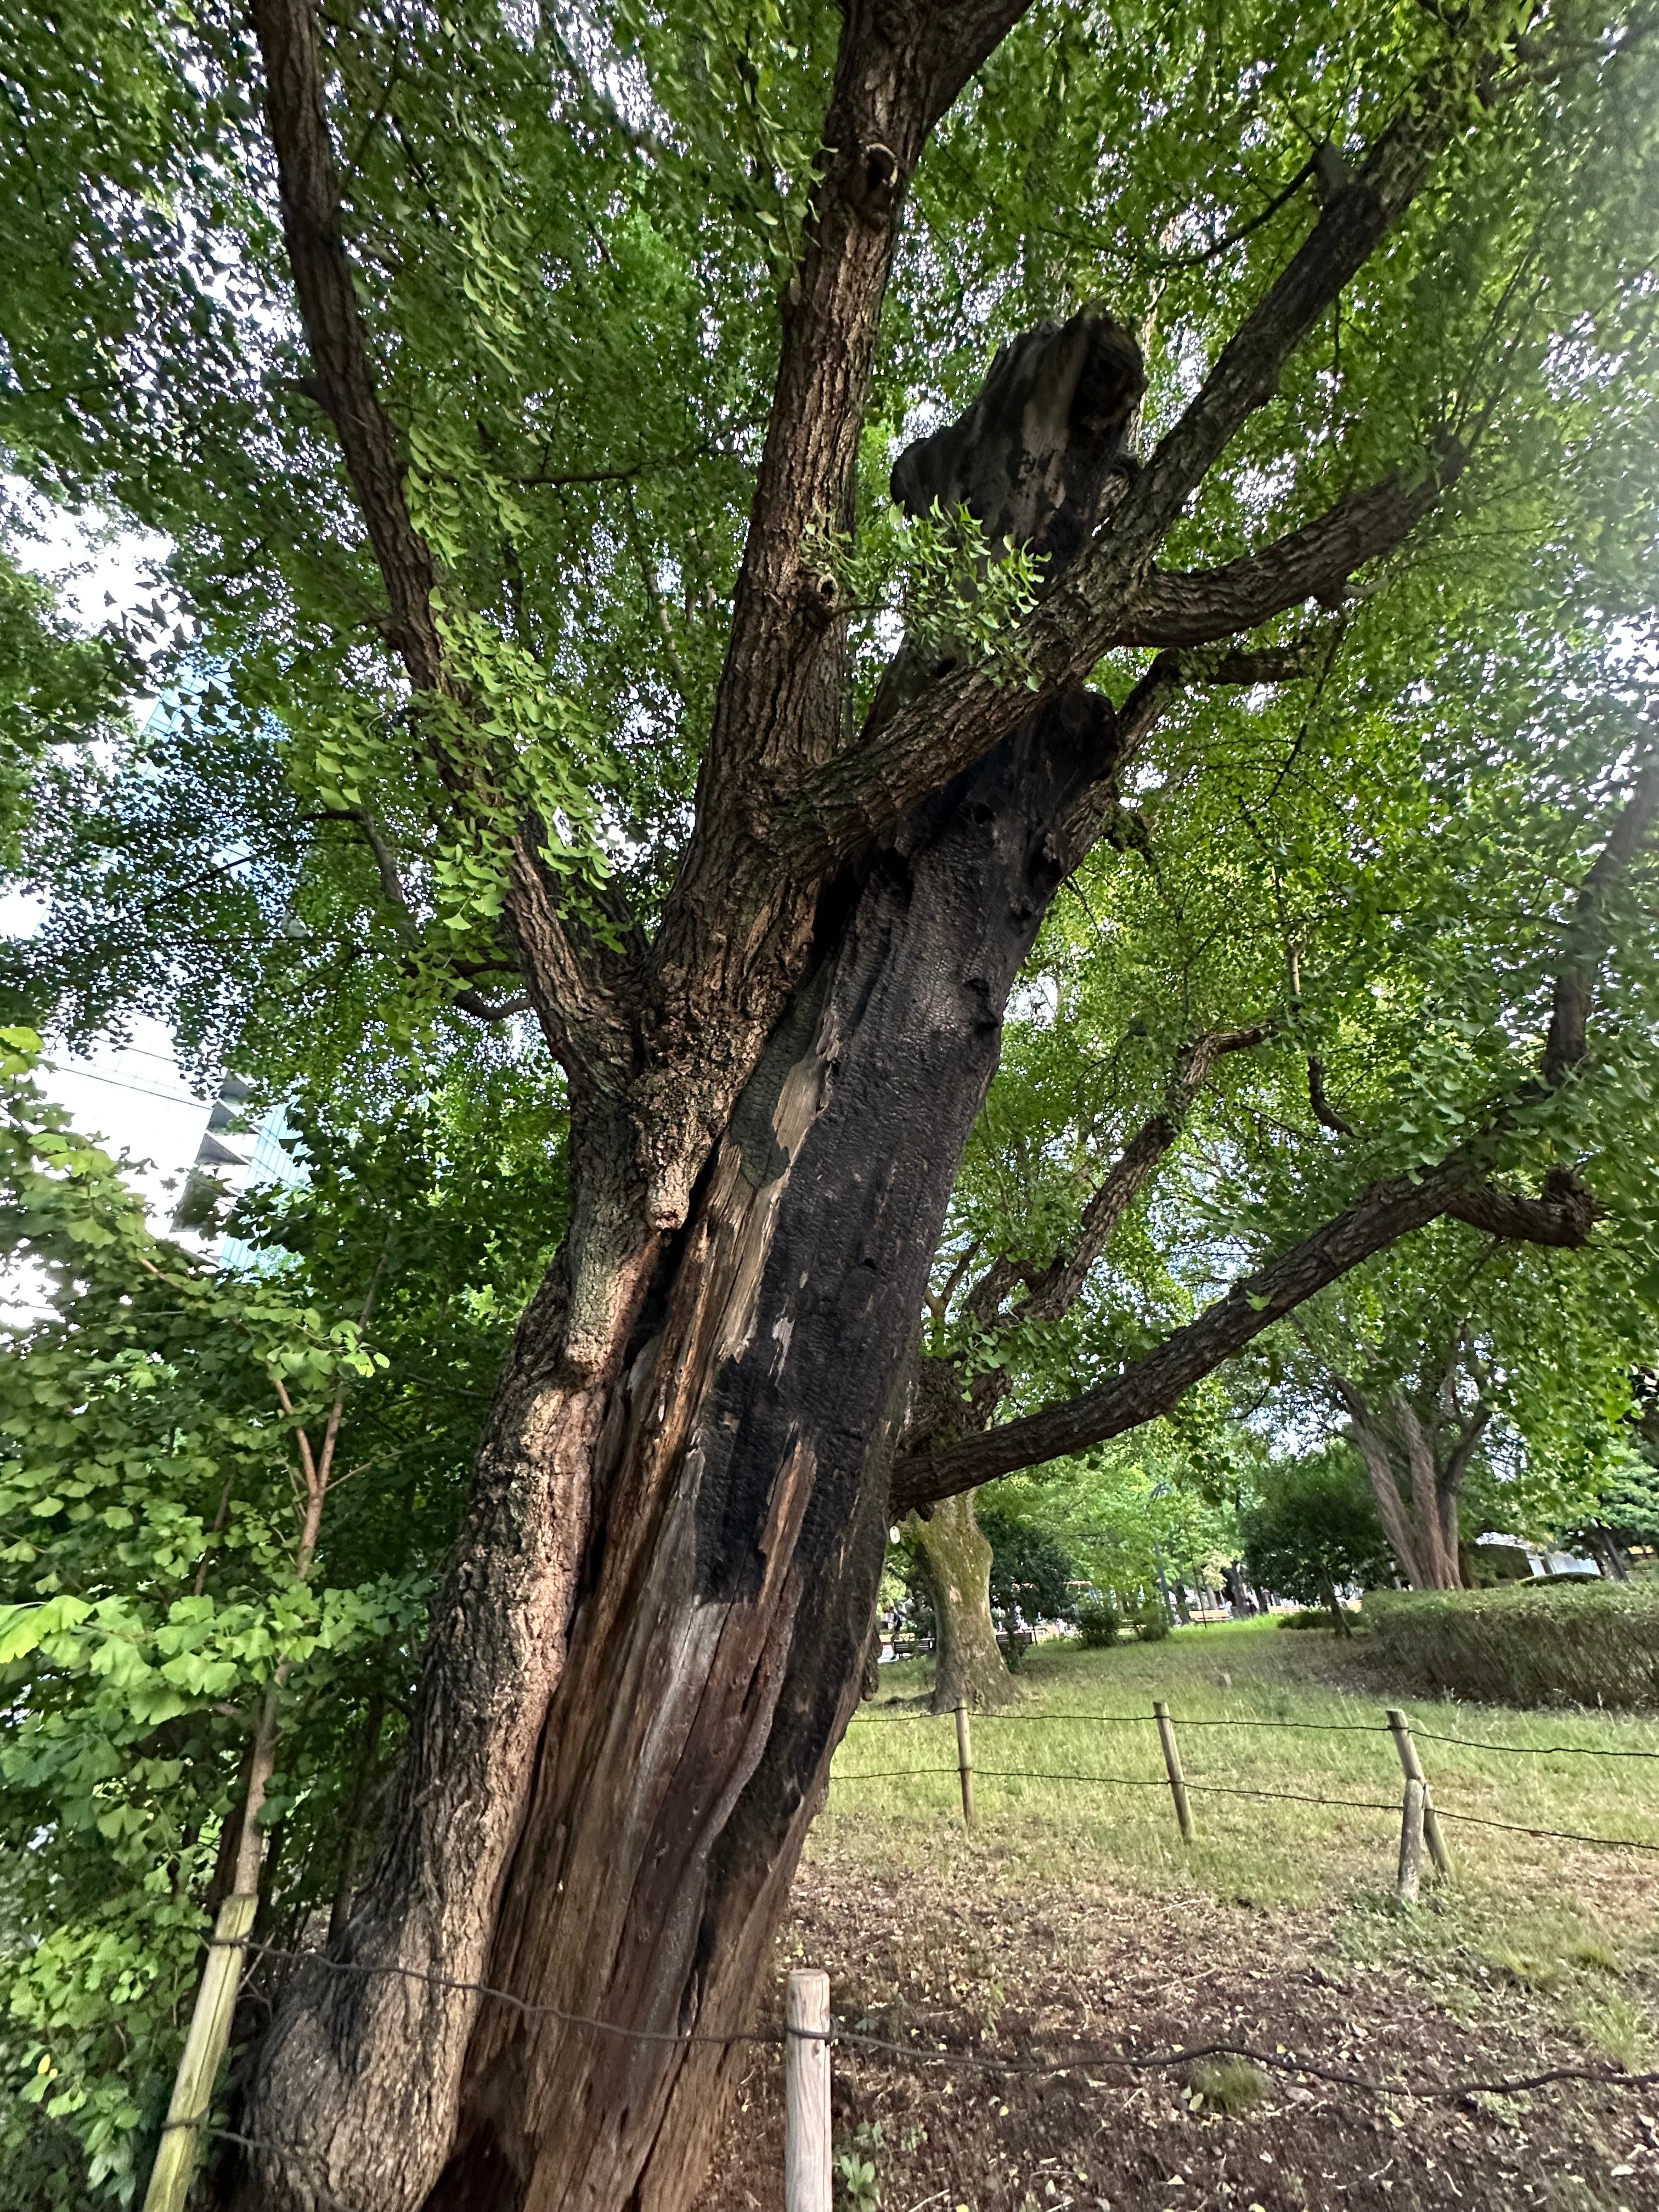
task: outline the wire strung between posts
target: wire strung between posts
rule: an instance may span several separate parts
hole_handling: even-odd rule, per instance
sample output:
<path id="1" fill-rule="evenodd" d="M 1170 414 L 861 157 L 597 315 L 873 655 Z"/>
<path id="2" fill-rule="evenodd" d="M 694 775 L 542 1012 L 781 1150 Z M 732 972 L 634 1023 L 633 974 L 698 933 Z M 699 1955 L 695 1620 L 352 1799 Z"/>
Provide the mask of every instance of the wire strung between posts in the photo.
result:
<path id="1" fill-rule="evenodd" d="M 953 1765 L 895 1770 L 878 1770 L 849 1773 L 831 1773 L 830 1779 L 832 1784 L 856 1783 L 880 1779 L 908 1778 L 912 1777 L 947 1776 L 956 1778 L 960 1770 Z M 975 1772 L 984 1771 L 975 1768 Z"/>
<path id="2" fill-rule="evenodd" d="M 1389 1734 L 1387 1723 L 1336 1723 L 1250 1718 L 1187 1718 L 1172 1716 L 1182 1729 L 1196 1727 L 1250 1728 L 1311 1732 Z M 1081 1722 L 1109 1725 L 1153 1726 L 1153 1717 L 1146 1714 L 1049 1713 L 986 1713 L 974 1715 L 974 1726 L 1016 1723 L 1032 1724 Z M 883 1714 L 855 1715 L 848 1727 L 877 1724 L 914 1724 L 953 1717 L 949 1713 Z"/>
<path id="3" fill-rule="evenodd" d="M 781 2047 L 791 2040 L 836 2044 L 892 2056 L 915 2064 L 955 2066 L 1007 2076 L 1057 2076 L 1113 2068 L 1131 2073 L 1189 2067 L 1212 2057 L 1238 2057 L 1279 2075 L 1299 2075 L 1372 2094 L 1449 2100 L 1476 2094 L 1510 2095 L 1564 2081 L 1583 2081 L 1611 2087 L 1638 2088 L 1659 2084 L 1659 2072 L 1638 2075 L 1585 2067 L 1560 2067 L 1516 2079 L 1417 2086 L 1409 2081 L 1387 2082 L 1327 2068 L 1295 2052 L 1267 2052 L 1231 2041 L 1144 2054 L 1096 2048 L 1063 2060 L 1021 2059 L 970 2051 L 927 2050 L 832 2024 L 829 2031 L 784 2026 L 718 2035 L 645 2030 L 526 2001 L 499 1987 L 394 1964 L 366 1966 L 267 1944 L 239 1945 L 228 1939 L 209 1938 L 210 1947 L 240 1948 L 264 1956 L 309 1962 L 329 1972 L 392 1973 L 454 1990 L 492 1997 L 527 2017 L 552 2018 L 645 2045 Z M 300 2158 L 307 2154 L 216 2128 L 211 2132 L 243 2147 Z"/>
<path id="4" fill-rule="evenodd" d="M 1492 1817 L 1446 1809 L 1436 1801 L 1435 1808 L 1440 1818 L 1494 1827 L 1534 1837 L 1568 1840 L 1620 1849 L 1659 1853 L 1659 1843 L 1632 1838 L 1622 1838 L 1578 1832 L 1566 1832 L 1499 1820 Z"/>
<path id="5" fill-rule="evenodd" d="M 1064 1782 L 1072 1781 L 1113 1786 L 1168 1789 L 1167 1777 L 1128 1778 L 1123 1776 L 1043 1771 L 1030 1770 L 1000 1770 L 975 1765 L 971 1771 L 975 1777 L 984 1776 L 994 1778 L 1018 1779 L 1023 1778 Z"/>
<path id="6" fill-rule="evenodd" d="M 845 2029 L 833 2029 L 825 2040 L 899 2057 L 913 2063 L 960 2066 L 1006 2076 L 1055 2077 L 1111 2068 L 1133 2072 L 1188 2067 L 1218 2056 L 1239 2057 L 1279 2075 L 1299 2075 L 1376 2096 L 1414 2097 L 1423 2101 L 1456 2100 L 1477 2094 L 1514 2095 L 1561 2081 L 1578 2081 L 1624 2088 L 1647 2087 L 1659 2082 L 1659 2072 L 1635 2075 L 1583 2067 L 1560 2067 L 1514 2080 L 1429 2085 L 1379 2081 L 1352 2073 L 1328 2069 L 1293 2052 L 1268 2053 L 1250 2046 L 1224 2042 L 1144 2055 L 1096 2050 L 1063 2061 L 1010 2060 L 971 2051 L 928 2051 Z"/>
<path id="7" fill-rule="evenodd" d="M 744 2044 L 776 2045 L 781 2039 L 777 2032 L 747 2031 L 720 2035 L 695 2032 L 653 2031 L 625 2026 L 551 2005 L 530 2002 L 505 1990 L 477 1981 L 449 1977 L 433 1971 L 392 1962 L 378 1963 L 335 1960 L 320 1952 L 286 1949 L 267 1943 L 252 1945 L 230 1938 L 209 1937 L 208 1947 L 245 1950 L 252 1954 L 304 1963 L 336 1973 L 364 1975 L 395 1975 L 447 1990 L 489 1996 L 506 2004 L 526 2019 L 546 2019 L 647 2044 L 673 2045 L 717 2045 L 726 2048 Z"/>
<path id="8" fill-rule="evenodd" d="M 1536 1757 L 1560 1756 L 1614 1757 L 1659 1759 L 1659 1750 L 1634 1747 L 1609 1747 L 1566 1745 L 1532 1746 L 1503 1744 L 1482 1740 L 1473 1740 L 1427 1729 L 1413 1722 L 1411 1732 L 1418 1738 L 1510 1755 Z"/>
<path id="9" fill-rule="evenodd" d="M 1441 1818 L 1505 1830 L 1541 1838 L 1571 1841 L 1606 1848 L 1659 1853 L 1659 1843 L 1518 1823 L 1446 1808 L 1436 1799 L 1434 1808 Z M 1184 1787 L 1190 1792 L 1316 1805 L 1337 1809 L 1368 1809 L 1399 1815 L 1399 1803 L 1387 1800 L 1356 1800 L 1312 1794 L 1206 1783 L 1185 1778 Z M 975 1765 L 972 1770 L 974 1776 L 1000 1779 L 1026 1779 L 1117 1787 L 1168 1788 L 1166 1777 L 1133 1778 L 1115 1775 L 1030 1770 L 1001 1770 Z M 956 1765 L 831 1775 L 831 1783 L 851 1783 L 920 1777 L 958 1777 Z"/>
<path id="10" fill-rule="evenodd" d="M 1274 1799 L 1338 1808 L 1380 1810 L 1398 1816 L 1401 1808 L 1397 1802 L 1352 1800 L 1305 1793 L 1257 1790 L 1241 1785 L 1224 1785 L 1194 1781 L 1188 1778 L 1183 1783 L 1188 1791 L 1264 1799 Z"/>

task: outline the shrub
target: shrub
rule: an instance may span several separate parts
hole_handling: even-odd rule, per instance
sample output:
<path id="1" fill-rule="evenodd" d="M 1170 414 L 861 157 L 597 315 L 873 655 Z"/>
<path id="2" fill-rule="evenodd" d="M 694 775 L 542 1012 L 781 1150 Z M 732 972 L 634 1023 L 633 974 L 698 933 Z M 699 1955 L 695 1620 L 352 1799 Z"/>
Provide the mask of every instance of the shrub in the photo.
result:
<path id="1" fill-rule="evenodd" d="M 1076 1616 L 1080 1641 L 1085 1648 L 1096 1649 L 1107 1648 L 1114 1644 L 1119 1633 L 1120 1621 L 1116 1608 L 1108 1599 L 1092 1598 L 1079 1603 Z"/>
<path id="2" fill-rule="evenodd" d="M 1376 1583 L 1391 1577 L 1394 1563 L 1362 1466 L 1352 1447 L 1339 1441 L 1311 1458 L 1276 1462 L 1264 1478 L 1265 1494 L 1241 1519 L 1246 1573 L 1255 1587 L 1291 1597 L 1304 1606 L 1331 1605 L 1336 1586 Z"/>
<path id="3" fill-rule="evenodd" d="M 1516 1584 L 1457 1592 L 1371 1592 L 1365 1596 L 1363 1617 L 1373 1631 L 1371 1652 L 1391 1674 L 1415 1680 L 1427 1689 L 1474 1699 L 1525 1707 L 1567 1699 L 1588 1706 L 1659 1709 L 1659 1587 L 1586 1581 L 1573 1583 Z"/>
<path id="4" fill-rule="evenodd" d="M 1132 1617 L 1134 1636 L 1143 1642 L 1157 1642 L 1169 1637 L 1171 1632 L 1170 1616 L 1159 1598 L 1155 1595 L 1145 1598 Z"/>

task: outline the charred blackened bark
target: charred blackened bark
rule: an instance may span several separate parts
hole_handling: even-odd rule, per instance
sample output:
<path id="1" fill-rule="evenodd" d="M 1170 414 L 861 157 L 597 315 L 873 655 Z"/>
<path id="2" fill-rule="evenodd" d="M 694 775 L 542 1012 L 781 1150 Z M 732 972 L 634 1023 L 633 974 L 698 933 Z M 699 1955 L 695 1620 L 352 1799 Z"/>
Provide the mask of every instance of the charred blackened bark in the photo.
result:
<path id="1" fill-rule="evenodd" d="M 1073 851 L 1066 824 L 1116 758 L 1110 705 L 1077 690 L 1047 702 L 819 893 L 814 952 L 697 1182 L 684 1228 L 659 1228 L 605 1083 L 573 1084 L 573 1286 L 560 1268 L 525 1321 L 493 1417 L 377 1863 L 331 1965 L 314 1970 L 269 2040 L 246 2132 L 282 2149 L 251 2153 L 250 2203 L 410 2212 L 419 2205 L 672 2205 L 690 2188 L 717 2106 L 723 2065 L 708 2046 L 635 2043 L 523 2015 L 462 1985 L 486 1981 L 526 2001 L 658 2033 L 731 2026 L 744 2015 L 835 1743 L 855 1697 L 880 1570 L 893 1444 L 927 1274 L 963 1145 L 996 1062 L 1005 999 Z M 1102 361 L 1139 392 L 1139 364 L 1109 319 L 1095 311 L 1033 334 L 1001 358 L 1004 379 L 1058 349 L 1063 364 L 1004 440 L 1006 468 L 1072 448 L 1075 466 L 1042 482 L 1010 527 L 1054 532 L 1053 497 L 1101 495 L 1121 422 Z M 646 1085 L 629 1111 L 669 1110 Z"/>
<path id="2" fill-rule="evenodd" d="M 601 1512 L 488 1978 L 525 2001 L 662 2034 L 719 2034 L 744 2023 L 835 1745 L 854 1706 L 884 1548 L 889 1471 L 909 1345 L 960 1153 L 997 1061 L 1003 1004 L 1061 872 L 1058 834 L 1073 793 L 1109 754 L 1109 713 L 1082 695 L 1039 715 L 915 820 L 850 891 L 850 910 L 755 1077 L 708 1172 L 661 1300 L 661 1324 L 633 1357 L 620 1458 Z M 467 2061 L 455 2151 L 427 2207 L 677 2207 L 696 2185 L 726 2078 L 742 2056 L 708 2044 L 639 2042 L 494 2006 L 480 2015 Z"/>

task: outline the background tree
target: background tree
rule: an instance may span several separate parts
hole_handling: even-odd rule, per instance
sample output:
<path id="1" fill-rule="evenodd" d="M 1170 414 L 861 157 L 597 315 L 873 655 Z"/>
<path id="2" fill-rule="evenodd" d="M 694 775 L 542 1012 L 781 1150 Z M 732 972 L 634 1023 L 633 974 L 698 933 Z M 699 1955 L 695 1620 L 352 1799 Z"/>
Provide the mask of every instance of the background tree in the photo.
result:
<path id="1" fill-rule="evenodd" d="M 1256 1586 L 1327 1610 L 1339 1634 L 1352 1634 L 1337 1593 L 1340 1585 L 1376 1586 L 1393 1579 L 1393 1556 L 1364 1472 L 1351 1449 L 1338 1443 L 1317 1455 L 1273 1463 L 1264 1478 L 1263 1496 L 1243 1517 L 1241 1528 L 1247 1572 Z"/>
<path id="2" fill-rule="evenodd" d="M 1017 1662 L 1020 1632 L 1042 1621 L 1072 1622 L 1077 1617 L 1076 1563 L 1042 1522 L 1000 1503 L 989 1506 L 970 1525 L 984 1553 L 982 1596 L 977 1584 L 965 1599 L 959 1583 L 941 1595 L 941 1580 L 951 1569 L 953 1535 L 964 1500 L 950 1500 L 927 1520 L 912 1519 L 897 1554 L 919 1631 L 936 1639 L 933 1711 L 951 1711 L 960 1701 L 981 1709 L 1006 1702 L 1012 1690 L 1008 1662 Z M 974 1634 L 982 1616 L 988 1626 L 984 1637 Z M 987 1643 L 994 1668 L 983 1657 Z"/>
<path id="3" fill-rule="evenodd" d="M 1003 1637 L 1011 1641 L 1042 1622 L 1072 1622 L 1076 1617 L 1076 1564 L 1045 1528 L 1018 1516 L 1000 1502 L 986 1509 L 981 1522 L 992 1545 L 991 1604 Z"/>
<path id="4" fill-rule="evenodd" d="M 1401 1577 L 1414 1588 L 1459 1588 L 1467 1579 L 1466 1549 L 1484 1528 L 1534 1536 L 1566 1530 L 1583 1520 L 1617 1459 L 1627 1419 L 1629 1359 L 1645 1328 L 1644 1307 L 1629 1274 L 1630 1251 L 1611 1239 L 1570 1273 L 1540 1262 L 1534 1254 L 1478 1240 L 1449 1226 L 1431 1230 L 1406 1253 L 1383 1255 L 1308 1307 L 1296 1322 L 1300 1349 L 1279 1398 L 1285 1413 L 1322 1395 L 1359 1453 Z"/>
<path id="5" fill-rule="evenodd" d="M 1619 1169 L 1647 1031 L 1638 1018 L 1539 1086 L 1547 977 L 1632 1005 L 1652 967 L 1642 888 L 1570 929 L 1572 890 L 1647 786 L 1628 693 L 1573 699 L 1577 752 L 1524 743 L 1489 665 L 1495 794 L 1506 775 L 1530 804 L 1484 855 L 1472 729 L 1414 718 L 1501 653 L 1565 700 L 1560 647 L 1580 607 L 1607 639 L 1636 611 L 1638 560 L 1651 526 L 1650 51 L 1618 14 L 1307 12 L 1263 5 L 1168 22 L 988 0 L 782 17 L 627 9 L 581 29 L 465 1 L 439 18 L 282 1 L 25 17 L 5 43 L 7 236 L 0 437 L 30 482 L 161 531 L 192 631 L 180 820 L 269 747 L 287 808 L 225 808 L 209 857 L 144 854 L 152 934 L 114 902 L 123 870 L 60 844 L 53 921 L 12 963 L 31 1004 L 185 1000 L 188 912 L 204 869 L 244 878 L 234 988 L 191 1013 L 275 1094 L 313 1068 L 371 1093 L 379 1066 L 434 1068 L 525 1008 L 562 1076 L 560 1256 L 526 1308 L 491 1407 L 382 1834 L 332 1966 L 294 1977 L 258 2057 L 247 2191 L 263 2204 L 639 2203 L 688 2198 L 728 2078 L 719 2035 L 744 2017 L 835 1742 L 853 1703 L 894 1515 L 1166 1415 L 1205 1374 L 1375 1251 L 1448 1213 L 1573 1249 Z M 915 1333 L 960 1158 L 996 1066 L 1002 1014 L 1058 887 L 1113 833 L 1158 857 L 1158 796 L 1207 786 L 1224 853 L 1269 892 L 1299 1089 L 1358 1134 L 1211 1178 L 1216 1231 L 1116 1374 L 896 1457 Z M 1471 833 L 1442 907 L 1489 1018 L 1461 1058 L 1439 1011 L 1395 1006 L 1395 1053 L 1341 1069 L 1297 901 L 1319 877 L 1228 804 L 1217 687 L 1273 677 L 1310 725 L 1274 766 L 1340 744 L 1316 858 L 1362 877 L 1413 805 Z M 1368 909 L 1356 994 L 1377 988 L 1390 918 Z M 625 2047 L 561 2016 L 600 2016 L 659 2039 Z M 896 474 L 901 522 L 872 496 L 925 406 Z M 456 1993 L 486 1978 L 524 2002 L 487 2009 Z"/>

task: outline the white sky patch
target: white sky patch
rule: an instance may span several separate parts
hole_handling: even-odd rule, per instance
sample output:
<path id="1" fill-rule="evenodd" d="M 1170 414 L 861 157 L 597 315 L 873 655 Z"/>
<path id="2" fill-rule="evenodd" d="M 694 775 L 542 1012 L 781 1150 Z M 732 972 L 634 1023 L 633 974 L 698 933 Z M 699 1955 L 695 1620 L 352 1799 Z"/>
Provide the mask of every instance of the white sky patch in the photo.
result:
<path id="1" fill-rule="evenodd" d="M 1052 1027 L 1059 1011 L 1060 995 L 1059 984 L 1054 977 L 1044 975 L 1024 978 L 1018 981 L 1009 996 L 1007 1012 L 1009 1020 L 1025 1023 L 1041 1030 Z"/>
<path id="2" fill-rule="evenodd" d="M 67 1111 L 77 1133 L 99 1143 L 114 1157 L 130 1163 L 125 1179 L 143 1200 L 151 1228 L 165 1234 L 205 1127 L 211 1100 L 196 1094 L 178 1068 L 169 1030 L 155 1019 L 138 1017 L 125 1043 L 99 1042 L 84 1054 L 50 1050 L 40 1085 L 47 1097 Z"/>
<path id="3" fill-rule="evenodd" d="M 185 612 L 167 588 L 161 573 L 171 544 L 162 535 L 118 525 L 93 512 L 77 516 L 42 499 L 22 478 L 0 475 L 0 493 L 24 526 L 11 535 L 9 549 L 22 567 L 52 584 L 64 617 L 88 635 L 112 626 L 129 630 L 140 610 L 159 605 L 169 632 L 190 628 Z M 135 715 L 142 722 L 153 701 L 135 701 Z"/>

